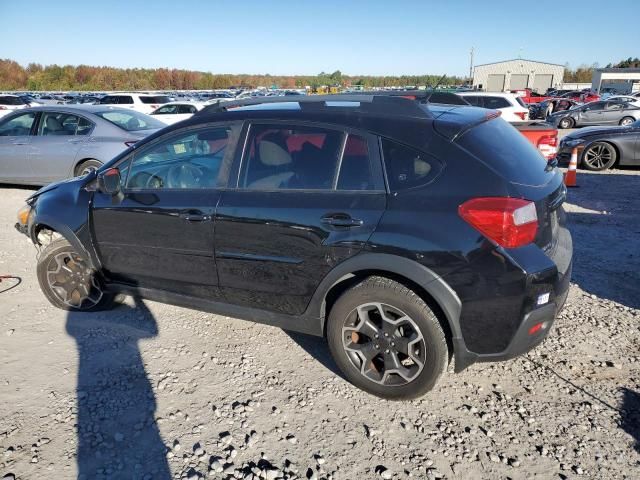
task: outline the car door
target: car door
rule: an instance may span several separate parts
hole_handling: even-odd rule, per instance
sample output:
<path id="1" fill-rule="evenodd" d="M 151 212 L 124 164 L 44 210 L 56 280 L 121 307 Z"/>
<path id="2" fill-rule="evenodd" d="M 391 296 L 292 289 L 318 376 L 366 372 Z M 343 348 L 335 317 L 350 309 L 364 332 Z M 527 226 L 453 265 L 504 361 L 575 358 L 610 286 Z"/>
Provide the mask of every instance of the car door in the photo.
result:
<path id="1" fill-rule="evenodd" d="M 235 185 L 223 193 L 217 210 L 215 225 L 216 259 L 222 292 L 228 302 L 288 314 L 303 314 L 319 283 L 332 268 L 360 251 L 374 230 L 385 208 L 386 198 L 378 148 L 374 137 L 361 133 L 314 124 L 295 125 L 273 122 L 253 124 L 249 127 L 241 162 Z"/>
<path id="2" fill-rule="evenodd" d="M 29 183 L 32 177 L 32 173 L 27 158 L 27 150 L 33 134 L 36 122 L 37 112 L 28 112 L 8 116 L 4 118 L 0 119 L 0 181 L 7 182 Z"/>
<path id="3" fill-rule="evenodd" d="M 233 157 L 239 125 L 220 123 L 182 129 L 170 132 L 137 149 L 117 164 L 121 174 L 123 189 L 119 199 L 96 191 L 92 205 L 91 222 L 99 258 L 110 280 L 142 288 L 152 288 L 179 294 L 209 299 L 216 299 L 218 279 L 214 257 L 213 218 L 221 193 L 220 186 L 226 185 L 230 163 Z"/>
<path id="4" fill-rule="evenodd" d="M 601 117 L 601 124 L 618 124 L 621 119 L 623 118 L 626 105 L 625 103 L 614 101 L 605 102 L 605 106 L 602 112 Z"/>
<path id="5" fill-rule="evenodd" d="M 584 106 L 578 115 L 577 124 L 580 125 L 594 125 L 601 124 L 603 119 L 603 114 L 605 102 L 594 102 Z"/>
<path id="6" fill-rule="evenodd" d="M 88 140 L 94 124 L 85 118 L 78 115 L 60 111 L 46 111 L 41 113 L 36 131 L 36 135 L 31 138 L 27 158 L 30 165 L 34 182 L 47 183 L 63 179 L 73 175 L 73 169 L 78 153 Z"/>

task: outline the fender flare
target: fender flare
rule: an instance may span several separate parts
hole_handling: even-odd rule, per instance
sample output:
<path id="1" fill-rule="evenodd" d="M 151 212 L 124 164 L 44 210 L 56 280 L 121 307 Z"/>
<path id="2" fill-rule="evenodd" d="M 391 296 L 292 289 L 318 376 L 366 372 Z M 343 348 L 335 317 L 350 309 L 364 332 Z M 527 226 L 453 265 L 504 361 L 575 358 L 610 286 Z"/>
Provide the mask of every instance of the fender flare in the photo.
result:
<path id="1" fill-rule="evenodd" d="M 70 227 L 58 221 L 54 218 L 48 215 L 43 215 L 37 214 L 33 220 L 29 228 L 29 236 L 31 240 L 35 245 L 39 245 L 37 237 L 37 227 L 44 226 L 58 233 L 65 238 L 84 260 L 88 262 L 91 268 L 95 270 L 100 270 L 100 263 L 94 252 L 87 249 L 78 236 Z"/>
<path id="2" fill-rule="evenodd" d="M 361 253 L 339 264 L 326 275 L 319 285 L 314 294 L 307 309 L 308 313 L 313 313 L 316 318 L 320 317 L 322 331 L 324 331 L 326 320 L 325 310 L 326 295 L 336 285 L 362 271 L 373 270 L 384 271 L 407 278 L 421 287 L 429 294 L 442 310 L 454 338 L 462 338 L 459 319 L 461 310 L 461 302 L 454 290 L 439 276 L 430 269 L 419 263 L 407 258 L 389 254 L 369 253 Z"/>

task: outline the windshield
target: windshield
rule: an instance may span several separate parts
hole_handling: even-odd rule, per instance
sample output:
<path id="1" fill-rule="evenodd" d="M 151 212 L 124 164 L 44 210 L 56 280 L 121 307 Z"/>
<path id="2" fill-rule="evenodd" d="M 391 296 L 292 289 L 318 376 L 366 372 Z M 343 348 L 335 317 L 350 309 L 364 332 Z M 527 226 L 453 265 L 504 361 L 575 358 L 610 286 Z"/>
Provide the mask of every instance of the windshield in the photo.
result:
<path id="1" fill-rule="evenodd" d="M 164 128 L 167 125 L 147 115 L 135 111 L 107 110 L 108 111 L 95 112 L 96 115 L 102 118 L 126 131 L 147 130 Z"/>

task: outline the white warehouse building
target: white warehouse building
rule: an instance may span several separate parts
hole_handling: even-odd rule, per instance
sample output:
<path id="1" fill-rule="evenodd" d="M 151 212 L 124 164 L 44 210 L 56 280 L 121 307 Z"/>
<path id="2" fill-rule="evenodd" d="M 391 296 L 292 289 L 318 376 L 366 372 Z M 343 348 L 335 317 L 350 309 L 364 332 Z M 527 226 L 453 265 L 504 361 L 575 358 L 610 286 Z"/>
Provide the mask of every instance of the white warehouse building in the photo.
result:
<path id="1" fill-rule="evenodd" d="M 513 60 L 477 65 L 473 68 L 473 88 L 479 90 L 499 92 L 511 90 L 518 90 L 529 88 L 540 93 L 545 93 L 549 87 L 559 88 L 563 81 L 565 67 L 562 65 L 522 59 L 513 59 Z"/>

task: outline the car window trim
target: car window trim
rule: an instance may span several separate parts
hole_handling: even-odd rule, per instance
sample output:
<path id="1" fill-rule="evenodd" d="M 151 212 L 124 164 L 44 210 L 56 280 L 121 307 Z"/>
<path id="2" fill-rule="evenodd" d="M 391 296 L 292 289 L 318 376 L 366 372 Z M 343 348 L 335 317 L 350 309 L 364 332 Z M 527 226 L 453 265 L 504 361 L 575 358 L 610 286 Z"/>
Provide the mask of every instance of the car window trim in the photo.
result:
<path id="1" fill-rule="evenodd" d="M 233 153 L 225 152 L 222 161 L 218 175 L 224 171 L 225 164 L 233 162 L 233 158 L 235 155 L 235 148 L 238 142 L 237 127 L 242 123 L 237 121 L 225 121 L 223 122 L 215 122 L 190 126 L 168 132 L 166 136 L 160 136 L 143 145 L 135 149 L 116 163 L 114 167 L 118 168 L 122 164 L 130 161 L 132 162 L 135 155 L 146 150 L 154 147 L 163 141 L 174 138 L 189 132 L 213 128 L 222 128 L 226 126 L 230 127 L 231 132 L 229 136 L 229 141 L 233 143 L 232 147 Z M 217 178 L 217 185 L 212 187 L 198 188 L 128 188 L 127 185 L 131 169 L 127 169 L 127 177 L 122 188 L 124 194 L 131 193 L 156 192 L 154 193 L 174 191 L 185 192 L 197 192 L 219 190 L 224 189 L 219 185 L 225 183 L 229 180 Z M 229 169 L 226 174 L 228 176 Z"/>
<path id="2" fill-rule="evenodd" d="M 389 192 L 386 187 L 383 171 L 379 168 L 375 168 L 374 163 L 377 157 L 378 164 L 382 159 L 382 155 L 373 155 L 372 148 L 376 144 L 370 140 L 374 137 L 370 132 L 356 129 L 351 127 L 321 122 L 305 120 L 298 120 L 260 119 L 258 120 L 246 120 L 246 128 L 243 133 L 244 136 L 240 159 L 236 159 L 237 170 L 235 170 L 235 182 L 230 182 L 232 186 L 228 189 L 237 191 L 258 192 L 308 192 L 312 193 L 327 192 L 373 193 L 377 194 Z M 367 141 L 368 153 L 372 178 L 375 188 L 371 190 L 356 190 L 336 189 L 339 179 L 340 167 L 334 173 L 332 189 L 306 189 L 302 188 L 292 189 L 252 189 L 245 187 L 240 187 L 240 182 L 248 153 L 247 147 L 253 125 L 280 125 L 294 128 L 297 126 L 322 128 L 342 132 L 344 136 L 338 162 L 341 167 L 346 142 L 351 134 L 361 137 Z"/>

